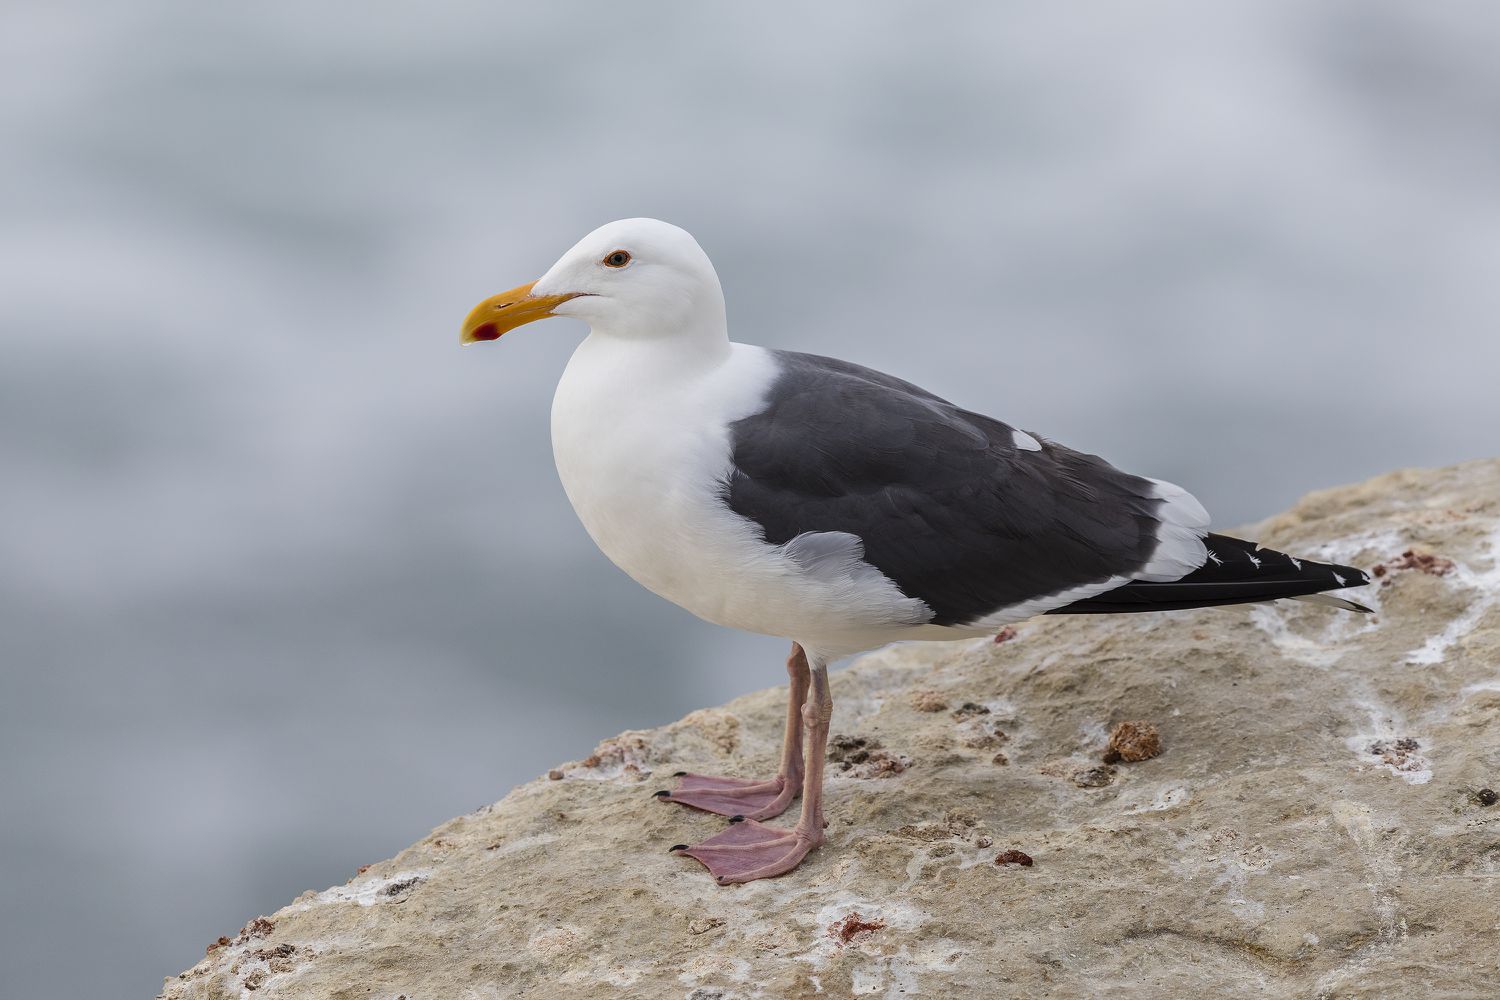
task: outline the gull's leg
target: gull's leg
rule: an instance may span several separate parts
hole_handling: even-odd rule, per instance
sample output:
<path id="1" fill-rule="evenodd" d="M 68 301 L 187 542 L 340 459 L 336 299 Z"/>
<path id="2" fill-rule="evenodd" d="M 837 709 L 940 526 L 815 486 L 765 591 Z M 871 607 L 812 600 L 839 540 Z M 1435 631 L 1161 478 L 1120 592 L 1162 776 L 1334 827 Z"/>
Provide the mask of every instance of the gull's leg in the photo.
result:
<path id="1" fill-rule="evenodd" d="M 703 863 L 721 884 L 744 882 L 781 875 L 795 868 L 806 855 L 823 842 L 822 790 L 828 733 L 832 707 L 825 662 L 821 656 L 815 656 L 811 672 L 810 695 L 802 710 L 807 742 L 802 808 L 798 821 L 790 830 L 766 825 L 751 819 L 733 822 L 727 830 L 697 845 L 675 847 L 673 853 L 692 857 Z"/>
<path id="2" fill-rule="evenodd" d="M 727 816 L 742 816 L 752 819 L 766 819 L 782 814 L 799 791 L 803 776 L 802 710 L 809 686 L 809 668 L 805 652 L 799 644 L 794 643 L 786 666 L 790 679 L 787 717 L 781 763 L 777 775 L 769 780 L 748 779 L 679 772 L 680 784 L 675 791 L 655 793 L 660 799 Z"/>

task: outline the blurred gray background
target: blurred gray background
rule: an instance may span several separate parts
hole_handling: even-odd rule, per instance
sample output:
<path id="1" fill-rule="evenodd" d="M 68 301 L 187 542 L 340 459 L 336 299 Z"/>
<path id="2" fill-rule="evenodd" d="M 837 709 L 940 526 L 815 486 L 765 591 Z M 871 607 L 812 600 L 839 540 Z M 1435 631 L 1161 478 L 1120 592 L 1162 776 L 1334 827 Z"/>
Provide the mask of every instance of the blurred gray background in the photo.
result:
<path id="1" fill-rule="evenodd" d="M 955 400 L 1195 490 L 1224 527 L 1275 513 L 1306 491 L 1403 467 L 1499 453 L 1500 19 L 1493 5 L 1347 2 L 915 5 L 503 4 L 180 4 L 9 0 L 0 10 L 0 381 L 0 992 L 7 997 L 148 996 L 214 939 L 308 888 L 326 887 L 607 736 L 782 681 L 782 642 L 713 629 L 639 589 L 597 554 L 566 504 L 549 460 L 549 394 L 583 328 L 561 319 L 460 351 L 457 323 L 480 298 L 537 276 L 584 232 L 615 217 L 655 215 L 693 230 L 720 268 L 738 339 L 842 356 L 901 374 Z"/>

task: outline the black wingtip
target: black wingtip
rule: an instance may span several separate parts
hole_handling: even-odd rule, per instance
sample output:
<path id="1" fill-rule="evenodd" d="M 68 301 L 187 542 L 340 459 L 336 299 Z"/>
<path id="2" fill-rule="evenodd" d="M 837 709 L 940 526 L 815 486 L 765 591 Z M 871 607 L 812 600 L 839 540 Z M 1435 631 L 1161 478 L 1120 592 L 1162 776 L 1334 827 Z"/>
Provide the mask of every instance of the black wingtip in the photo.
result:
<path id="1" fill-rule="evenodd" d="M 1050 614 L 1147 612 L 1254 603 L 1286 598 L 1307 600 L 1324 592 L 1369 585 L 1370 575 L 1354 567 L 1299 558 L 1241 539 L 1213 533 L 1206 537 L 1207 562 L 1179 580 L 1163 581 L 1134 580 L 1116 589 L 1046 612 Z M 1371 609 L 1338 597 L 1315 601 L 1347 610 L 1374 613 Z"/>

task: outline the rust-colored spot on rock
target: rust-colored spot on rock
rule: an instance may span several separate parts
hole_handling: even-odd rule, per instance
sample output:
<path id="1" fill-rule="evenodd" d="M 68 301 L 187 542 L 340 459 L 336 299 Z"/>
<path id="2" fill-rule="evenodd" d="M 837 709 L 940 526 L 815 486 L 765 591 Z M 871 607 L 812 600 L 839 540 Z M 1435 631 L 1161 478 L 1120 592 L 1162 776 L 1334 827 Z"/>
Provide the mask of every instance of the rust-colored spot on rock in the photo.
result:
<path id="1" fill-rule="evenodd" d="M 996 865 L 1017 865 L 1027 867 L 1033 866 L 1033 860 L 1028 854 L 1016 849 L 1008 849 L 999 853 L 994 861 Z"/>
<path id="2" fill-rule="evenodd" d="M 1456 569 L 1453 560 L 1415 549 L 1410 547 L 1397 558 L 1385 563 L 1377 564 L 1372 570 L 1373 577 L 1381 579 L 1381 586 L 1390 586 L 1394 581 L 1392 572 L 1414 570 L 1427 575 L 1442 577 Z"/>
<path id="3" fill-rule="evenodd" d="M 258 916 L 244 926 L 233 943 L 242 944 L 252 939 L 266 937 L 274 930 L 274 922 L 263 916 Z"/>
<path id="4" fill-rule="evenodd" d="M 828 935 L 843 944 L 848 944 L 857 934 L 879 930 L 886 926 L 884 921 L 877 918 L 870 920 L 865 920 L 858 911 L 853 911 L 829 927 Z"/>
<path id="5" fill-rule="evenodd" d="M 215 951 L 232 943 L 230 937 L 221 935 L 216 941 L 207 946 L 205 954 L 211 954 Z"/>
<path id="6" fill-rule="evenodd" d="M 1009 736 L 996 724 L 992 722 L 987 724 L 971 723 L 973 734 L 962 742 L 964 746 L 975 749 L 994 749 L 1009 742 Z"/>
<path id="7" fill-rule="evenodd" d="M 993 640 L 995 644 L 1002 644 L 1015 638 L 1017 634 L 1015 627 L 1007 625 L 1000 630 L 995 636 Z"/>

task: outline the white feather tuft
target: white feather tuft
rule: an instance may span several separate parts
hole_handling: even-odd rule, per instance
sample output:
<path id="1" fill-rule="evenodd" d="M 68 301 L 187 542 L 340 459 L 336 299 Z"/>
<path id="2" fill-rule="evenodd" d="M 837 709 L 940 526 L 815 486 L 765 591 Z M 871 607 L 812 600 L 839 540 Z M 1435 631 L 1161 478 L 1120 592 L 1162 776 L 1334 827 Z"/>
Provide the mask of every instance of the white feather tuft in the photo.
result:
<path id="1" fill-rule="evenodd" d="M 1036 438 L 1024 431 L 1017 429 L 1012 429 L 1013 445 L 1019 450 L 1028 451 L 1037 451 L 1041 450 L 1041 444 Z"/>
<path id="2" fill-rule="evenodd" d="M 1157 512 L 1160 523 L 1157 533 L 1158 545 L 1151 559 L 1134 578 L 1151 582 L 1165 582 L 1178 580 L 1204 565 L 1210 555 L 1203 540 L 1208 532 L 1210 520 L 1208 513 L 1196 498 L 1177 485 L 1159 480 L 1153 480 L 1152 498 L 1164 501 Z"/>

